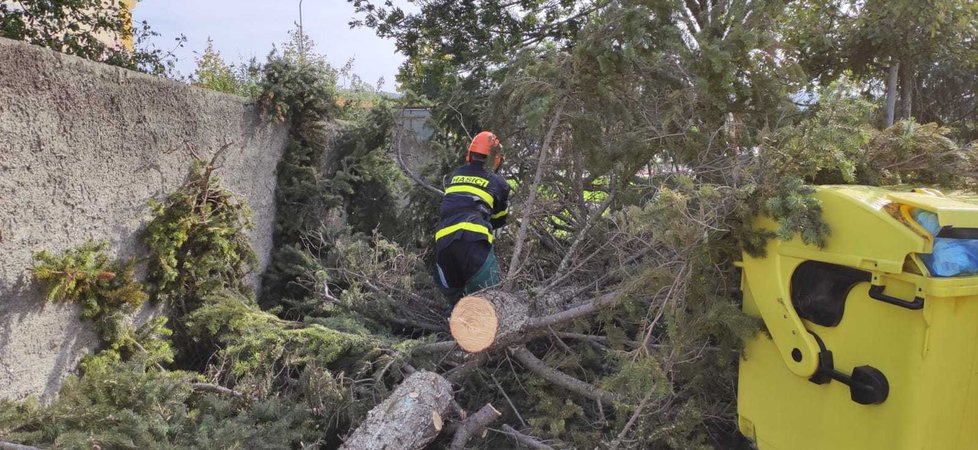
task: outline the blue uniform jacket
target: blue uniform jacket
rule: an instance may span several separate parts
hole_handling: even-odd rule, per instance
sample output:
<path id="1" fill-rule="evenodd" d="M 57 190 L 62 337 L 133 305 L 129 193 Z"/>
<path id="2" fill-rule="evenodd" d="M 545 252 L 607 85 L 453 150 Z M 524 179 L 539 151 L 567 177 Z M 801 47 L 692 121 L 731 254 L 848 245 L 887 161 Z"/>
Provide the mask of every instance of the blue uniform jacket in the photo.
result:
<path id="1" fill-rule="evenodd" d="M 510 188 L 504 178 L 497 174 L 486 171 L 481 162 L 472 162 L 457 169 L 451 176 L 440 206 L 441 220 L 436 228 L 436 250 L 440 251 L 456 240 L 477 241 L 485 240 L 492 244 L 493 238 L 492 231 L 505 225 L 508 214 L 508 200 Z"/>

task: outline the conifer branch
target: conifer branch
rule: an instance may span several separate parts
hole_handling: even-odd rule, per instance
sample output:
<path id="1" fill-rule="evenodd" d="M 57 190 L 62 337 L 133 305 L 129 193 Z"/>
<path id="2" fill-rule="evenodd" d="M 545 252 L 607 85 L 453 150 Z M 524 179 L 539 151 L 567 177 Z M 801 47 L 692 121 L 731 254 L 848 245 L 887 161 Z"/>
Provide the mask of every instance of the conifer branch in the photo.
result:
<path id="1" fill-rule="evenodd" d="M 641 415 L 644 409 L 656 390 L 649 390 L 649 391 L 640 403 L 628 421 L 619 433 L 615 440 L 610 444 L 609 449 L 612 450 L 617 449 L 628 434 L 628 433 L 637 420 Z"/>
<path id="2" fill-rule="evenodd" d="M 508 290 L 512 288 L 519 266 L 518 262 L 525 242 L 530 221 L 530 216 L 533 212 L 547 157 L 554 135 L 560 123 L 564 107 L 567 101 L 567 97 L 561 97 L 554 111 L 549 128 L 539 151 L 536 170 L 533 181 L 529 188 L 529 196 L 527 202 L 523 207 L 523 213 L 520 221 L 520 225 L 506 279 L 503 284 L 503 289 Z"/>
<path id="3" fill-rule="evenodd" d="M 490 404 L 486 404 L 478 411 L 464 420 L 459 428 L 456 432 L 450 447 L 451 450 L 462 450 L 472 435 L 482 430 L 492 422 L 501 417 L 501 413 Z"/>
<path id="4" fill-rule="evenodd" d="M 192 383 L 191 387 L 194 391 L 215 393 L 225 395 L 229 395 L 239 399 L 243 399 L 247 396 L 240 392 L 218 385 L 207 383 Z"/>
<path id="5" fill-rule="evenodd" d="M 489 359 L 486 353 L 477 353 L 479 354 L 472 355 L 468 361 L 450 370 L 443 375 L 449 381 L 456 385 L 459 382 L 467 375 L 471 372 L 477 369 Z"/>
<path id="6" fill-rule="evenodd" d="M 41 450 L 40 448 L 31 446 L 1 441 L 0 442 L 0 450 Z"/>
<path id="7" fill-rule="evenodd" d="M 577 249 L 587 236 L 590 230 L 601 216 L 610 206 L 617 194 L 617 187 L 613 184 L 612 189 L 606 198 L 590 216 L 582 229 L 577 235 L 575 239 L 567 250 L 550 280 L 542 292 L 548 291 L 567 276 L 563 273 L 569 264 Z M 612 176 L 611 183 L 616 182 Z M 570 273 L 574 273 L 573 269 Z"/>
<path id="8" fill-rule="evenodd" d="M 509 349 L 510 353 L 526 368 L 535 374 L 557 385 L 583 396 L 610 406 L 621 402 L 622 398 L 617 394 L 604 390 L 566 374 L 549 366 L 522 346 Z"/>
<path id="9" fill-rule="evenodd" d="M 534 449 L 543 450 L 555 450 L 550 446 L 545 444 L 536 438 L 522 433 L 516 430 L 507 424 L 503 424 L 501 432 L 511 437 L 512 437 L 520 443 Z"/>
<path id="10" fill-rule="evenodd" d="M 398 165 L 403 172 L 417 184 L 440 199 L 444 195 L 443 191 L 426 182 L 413 172 L 405 163 L 402 156 L 401 133 L 402 128 L 400 126 L 396 126 L 394 141 L 395 153 Z"/>
<path id="11" fill-rule="evenodd" d="M 620 292 L 613 292 L 583 304 L 551 315 L 530 319 L 527 325 L 527 330 L 537 330 L 542 329 L 567 322 L 577 318 L 592 314 L 606 307 L 612 306 L 619 300 Z"/>

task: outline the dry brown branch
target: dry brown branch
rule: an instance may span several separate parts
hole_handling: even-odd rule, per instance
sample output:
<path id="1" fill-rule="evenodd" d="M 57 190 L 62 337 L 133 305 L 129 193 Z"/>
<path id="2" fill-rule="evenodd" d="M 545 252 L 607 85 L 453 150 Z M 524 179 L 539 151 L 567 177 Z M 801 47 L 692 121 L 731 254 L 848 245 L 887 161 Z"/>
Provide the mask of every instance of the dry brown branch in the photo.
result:
<path id="1" fill-rule="evenodd" d="M 501 413 L 490 404 L 487 404 L 474 414 L 470 416 L 464 421 L 456 432 L 450 447 L 453 450 L 461 450 L 472 436 L 482 430 L 492 422 L 501 417 Z"/>
<path id="2" fill-rule="evenodd" d="M 613 406 L 623 400 L 619 395 L 599 388 L 550 367 L 524 347 L 516 347 L 509 350 L 512 356 L 516 359 L 526 368 L 535 374 L 555 384 L 580 395 L 600 402 L 608 406 Z"/>

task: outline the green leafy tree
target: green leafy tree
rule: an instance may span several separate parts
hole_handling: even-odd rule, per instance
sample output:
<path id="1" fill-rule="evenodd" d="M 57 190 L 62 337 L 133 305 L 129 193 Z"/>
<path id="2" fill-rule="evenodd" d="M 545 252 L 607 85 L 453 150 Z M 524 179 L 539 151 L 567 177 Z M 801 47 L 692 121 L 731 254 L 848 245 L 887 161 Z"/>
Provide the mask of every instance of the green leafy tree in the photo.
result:
<path id="1" fill-rule="evenodd" d="M 961 125 L 963 120 L 973 120 L 973 104 L 959 98 L 975 81 L 975 66 L 978 61 L 978 49 L 973 39 L 978 32 L 978 8 L 973 1 L 943 0 L 929 2 L 907 1 L 883 1 L 813 0 L 792 3 L 789 7 L 786 35 L 787 41 L 806 70 L 824 84 L 849 73 L 877 88 L 870 90 L 874 97 L 886 97 L 887 127 L 896 119 L 936 120 L 943 123 Z"/>
<path id="2" fill-rule="evenodd" d="M 107 2 L 103 0 L 56 0 L 52 1 L 0 2 L 0 36 L 29 43 L 84 58 L 162 76 L 173 76 L 174 63 L 172 52 L 153 47 L 146 47 L 150 38 L 158 35 L 144 22 L 134 29 L 130 13 L 121 2 Z M 134 41 L 135 51 L 126 50 L 122 40 Z M 176 45 L 181 46 L 186 39 L 182 36 L 176 38 Z M 111 44 L 104 42 L 107 35 L 116 41 Z"/>
<path id="3" fill-rule="evenodd" d="M 236 65 L 225 62 L 221 55 L 214 47 L 213 40 L 208 38 L 207 45 L 203 52 L 196 58 L 197 66 L 194 73 L 190 78 L 193 85 L 231 94 L 253 98 L 257 97 L 261 92 L 259 85 L 261 68 L 255 59 L 240 65 Z"/>

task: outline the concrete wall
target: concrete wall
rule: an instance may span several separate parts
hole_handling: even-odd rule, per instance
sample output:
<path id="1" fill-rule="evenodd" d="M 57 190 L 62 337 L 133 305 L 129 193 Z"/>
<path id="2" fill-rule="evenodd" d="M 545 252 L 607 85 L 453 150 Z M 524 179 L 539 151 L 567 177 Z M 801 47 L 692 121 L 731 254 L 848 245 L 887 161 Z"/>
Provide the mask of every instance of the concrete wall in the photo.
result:
<path id="1" fill-rule="evenodd" d="M 141 255 L 137 232 L 148 217 L 147 199 L 163 199 L 186 179 L 192 160 L 188 145 L 205 158 L 227 143 L 232 145 L 218 174 L 227 187 L 244 197 L 255 212 L 253 240 L 265 266 L 270 251 L 274 211 L 275 167 L 287 140 L 285 125 L 265 123 L 250 101 L 71 57 L 0 38 L 0 398 L 18 399 L 34 393 L 47 401 L 56 394 L 64 378 L 97 343 L 89 325 L 80 322 L 77 306 L 44 303 L 37 287 L 28 282 L 33 252 L 43 249 L 61 251 L 91 239 L 108 241 L 115 256 Z"/>

